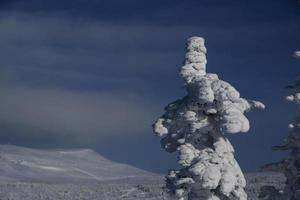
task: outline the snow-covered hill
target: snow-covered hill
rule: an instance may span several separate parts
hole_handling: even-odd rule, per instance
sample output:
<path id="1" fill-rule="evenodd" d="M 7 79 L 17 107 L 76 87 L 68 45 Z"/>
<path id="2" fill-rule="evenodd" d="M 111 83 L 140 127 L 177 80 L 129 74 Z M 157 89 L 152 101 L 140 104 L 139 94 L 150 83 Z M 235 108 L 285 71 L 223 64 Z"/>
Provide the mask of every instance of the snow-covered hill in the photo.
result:
<path id="1" fill-rule="evenodd" d="M 135 168 L 131 166 L 110 161 L 89 149 L 65 150 L 39 150 L 9 145 L 0 145 L 0 180 L 11 181 L 43 182 L 51 182 L 55 183 L 60 182 L 87 182 L 104 181 L 132 177 L 142 177 L 153 176 L 154 174 Z"/>
<path id="2" fill-rule="evenodd" d="M 92 150 L 87 149 L 69 150 L 39 150 L 8 145 L 0 145 L 0 200 L 7 200 L 101 200 L 171 200 L 164 188 L 164 180 L 163 176 L 144 171 L 131 166 L 110 161 L 100 155 Z M 282 175 L 277 173 L 268 173 L 264 172 L 246 174 L 246 178 L 248 183 L 246 190 L 250 200 L 256 200 L 261 186 L 268 185 L 274 186 L 281 189 L 284 183 L 284 179 Z"/>

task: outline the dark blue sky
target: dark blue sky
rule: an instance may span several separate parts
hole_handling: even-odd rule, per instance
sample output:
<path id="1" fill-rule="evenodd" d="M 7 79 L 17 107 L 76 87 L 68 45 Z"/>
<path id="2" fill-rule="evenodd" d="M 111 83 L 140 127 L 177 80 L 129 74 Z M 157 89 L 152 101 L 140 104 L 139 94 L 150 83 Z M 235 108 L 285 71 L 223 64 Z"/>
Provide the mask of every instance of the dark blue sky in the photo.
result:
<path id="1" fill-rule="evenodd" d="M 295 107 L 284 100 L 288 91 L 284 88 L 300 74 L 300 62 L 291 56 L 294 50 L 300 49 L 300 4 L 295 0 L 239 0 L 163 0 L 142 1 L 138 0 L 112 0 L 108 1 L 94 0 L 0 0 L 0 11 L 0 142 L 40 148 L 70 148 L 85 147 L 92 148 L 110 159 L 127 163 L 155 172 L 163 172 L 175 166 L 175 157 L 160 149 L 159 139 L 152 135 L 151 125 L 162 113 L 165 105 L 185 94 L 180 78 L 177 74 L 183 60 L 185 41 L 188 37 L 195 35 L 205 37 L 208 50 L 208 71 L 218 74 L 220 78 L 229 82 L 238 89 L 243 97 L 263 101 L 268 108 L 263 111 L 254 111 L 248 114 L 251 122 L 251 132 L 244 134 L 229 136 L 236 149 L 236 156 L 242 168 L 246 171 L 253 171 L 265 163 L 279 160 L 285 154 L 271 151 L 273 145 L 281 144 L 287 133 L 287 126 L 295 114 Z"/>

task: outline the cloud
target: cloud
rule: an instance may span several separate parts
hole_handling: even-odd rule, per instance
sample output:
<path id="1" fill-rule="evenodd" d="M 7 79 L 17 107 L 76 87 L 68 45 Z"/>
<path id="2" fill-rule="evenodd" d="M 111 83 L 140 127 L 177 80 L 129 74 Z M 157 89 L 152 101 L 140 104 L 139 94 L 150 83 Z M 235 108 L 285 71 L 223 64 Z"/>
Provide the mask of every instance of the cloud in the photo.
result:
<path id="1" fill-rule="evenodd" d="M 280 26 L 286 26 L 287 21 L 275 26 L 270 22 L 266 24 L 258 24 L 253 28 L 250 24 L 233 27 L 226 27 L 201 21 L 201 26 L 192 26 L 185 23 L 174 26 L 166 26 L 162 24 L 142 23 L 134 23 L 130 20 L 125 23 L 114 23 L 90 18 L 57 13 L 52 14 L 40 12 L 35 13 L 13 12 L 2 12 L 0 16 L 0 24 L 2 28 L 0 32 L 0 64 L 2 71 L 9 71 L 27 82 L 63 87 L 69 86 L 74 87 L 85 86 L 91 88 L 91 86 L 104 89 L 103 85 L 111 87 L 137 88 L 142 84 L 146 87 L 152 86 L 163 78 L 166 84 L 170 82 L 174 70 L 178 69 L 181 65 L 184 44 L 177 41 L 184 41 L 187 37 L 197 34 L 207 37 L 208 47 L 221 57 L 229 57 L 227 53 L 239 48 L 239 52 L 247 55 L 261 51 L 260 55 L 266 52 L 265 48 L 272 45 L 266 45 L 266 38 L 270 38 L 270 33 L 275 32 L 279 34 L 287 32 Z M 292 21 L 294 29 L 296 30 L 298 24 Z"/>
<path id="2" fill-rule="evenodd" d="M 80 142 L 88 144 L 117 137 L 123 138 L 151 132 L 151 124 L 162 109 L 153 97 L 158 85 L 163 89 L 166 84 L 162 85 L 154 79 L 167 80 L 169 77 L 158 77 L 160 70 L 165 70 L 167 66 L 162 64 L 168 58 L 172 57 L 170 52 L 164 52 L 163 48 L 169 48 L 175 36 L 170 37 L 170 41 L 155 42 L 149 42 L 149 30 L 153 29 L 166 34 L 173 30 L 161 27 L 133 26 L 129 29 L 124 25 L 113 25 L 102 22 L 85 19 L 73 19 L 69 16 L 60 16 L 45 14 L 3 13 L 0 17 L 0 25 L 4 28 L 0 33 L 0 56 L 0 85 L 0 123 L 2 132 L 1 139 L 5 142 L 8 137 L 13 138 L 15 142 L 21 138 L 29 138 L 34 141 L 37 137 L 43 141 L 47 138 Z M 154 58 L 149 60 L 149 56 Z"/>
<path id="3" fill-rule="evenodd" d="M 280 28 L 287 24 L 296 30 L 298 24 L 293 21 L 280 21 L 254 24 L 249 20 L 240 19 L 235 16 L 228 17 L 240 22 L 239 26 L 233 25 L 228 26 L 219 18 L 200 11 L 207 7 L 214 10 L 219 10 L 218 14 L 223 15 L 226 9 L 234 9 L 232 4 L 217 6 L 206 2 L 204 7 L 192 7 L 195 3 L 183 5 L 187 10 L 191 9 L 188 16 L 184 16 L 184 23 L 179 22 L 184 13 L 180 3 L 166 9 L 156 9 L 152 10 L 155 15 L 153 19 L 141 22 L 126 18 L 126 21 L 112 21 L 105 18 L 71 14 L 67 12 L 47 12 L 3 11 L 0 15 L 0 24 L 2 28 L 0 32 L 0 75 L 2 87 L 0 94 L 2 114 L 1 121 L 10 124 L 10 128 L 14 126 L 19 126 L 29 130 L 27 134 L 33 134 L 33 128 L 42 135 L 50 132 L 56 137 L 60 137 L 65 134 L 70 134 L 83 139 L 87 135 L 104 137 L 135 134 L 149 132 L 152 121 L 161 113 L 162 105 L 179 96 L 181 83 L 176 73 L 181 65 L 183 57 L 184 42 L 186 38 L 195 34 L 206 37 L 209 58 L 208 71 L 216 72 L 229 81 L 236 80 L 236 75 L 232 76 L 232 71 L 245 71 L 239 81 L 250 79 L 253 69 L 245 64 L 251 58 L 270 54 L 268 48 L 274 51 L 282 48 L 273 48 L 286 43 L 280 35 L 293 35 L 293 31 L 287 32 Z M 262 74 L 266 72 L 261 66 L 257 66 L 255 72 Z M 177 23 L 165 23 L 165 18 Z M 218 18 L 216 23 L 211 21 Z M 135 13 L 135 17 L 141 16 Z M 284 37 L 288 39 L 293 37 Z"/>
<path id="4" fill-rule="evenodd" d="M 85 78 L 88 83 L 92 82 L 95 85 L 114 85 L 115 81 L 123 83 L 130 82 L 132 87 L 138 83 L 153 82 L 160 72 L 171 71 L 181 63 L 181 56 L 178 56 L 178 64 L 173 58 L 174 53 L 180 54 L 183 44 L 176 43 L 177 37 L 185 38 L 186 34 L 182 32 L 176 33 L 177 27 L 169 27 L 142 25 L 125 25 L 111 24 L 84 18 L 79 19 L 64 15 L 35 14 L 17 13 L 2 13 L 0 20 L 0 24 L 3 28 L 0 34 L 0 54 L 1 56 L 0 63 L 2 70 L 10 71 L 20 78 L 30 82 L 39 82 L 39 84 L 61 84 L 58 82 L 65 82 L 65 79 L 76 81 Z M 190 27 L 181 27 L 181 29 L 189 31 Z M 126 86 L 128 89 L 128 84 L 120 84 L 119 87 Z M 174 62 L 174 68 L 168 67 Z M 173 48 L 174 44 L 180 48 Z M 171 64 L 166 65 L 166 61 Z"/>
<path id="5" fill-rule="evenodd" d="M 134 94 L 122 93 L 103 93 L 83 92 L 59 89 L 55 88 L 32 88 L 14 85 L 16 86 L 9 86 L 1 87 L 0 109 L 0 120 L 2 123 L 13 124 L 16 126 L 22 126 L 40 130 L 39 137 L 43 137 L 43 134 L 52 133 L 53 137 L 62 135 L 67 136 L 72 140 L 77 140 L 88 141 L 92 138 L 97 138 L 106 139 L 110 137 L 124 137 L 139 134 L 144 134 L 146 130 L 150 130 L 151 124 L 157 113 L 156 107 L 142 98 Z"/>

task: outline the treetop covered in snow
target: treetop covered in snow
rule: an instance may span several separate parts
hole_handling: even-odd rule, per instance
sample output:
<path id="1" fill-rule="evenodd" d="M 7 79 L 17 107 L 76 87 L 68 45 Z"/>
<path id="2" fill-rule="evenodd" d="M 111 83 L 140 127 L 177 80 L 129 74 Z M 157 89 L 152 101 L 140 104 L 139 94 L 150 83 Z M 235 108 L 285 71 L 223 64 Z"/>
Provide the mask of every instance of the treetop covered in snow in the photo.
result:
<path id="1" fill-rule="evenodd" d="M 158 119 L 154 125 L 154 131 L 158 136 L 163 137 L 161 141 L 162 147 L 169 152 L 173 152 L 178 151 L 178 163 L 182 166 L 182 170 L 171 170 L 167 178 L 167 186 L 180 200 L 187 199 L 199 199 L 216 200 L 230 198 L 230 199 L 243 200 L 247 199 L 244 189 L 246 182 L 238 164 L 233 157 L 234 150 L 230 143 L 224 136 L 225 132 L 230 133 L 247 132 L 250 126 L 249 122 L 244 113 L 252 108 L 264 108 L 263 104 L 257 101 L 248 100 L 241 98 L 239 92 L 227 82 L 220 80 L 216 74 L 206 72 L 206 48 L 204 44 L 204 39 L 200 37 L 190 37 L 187 42 L 184 66 L 180 69 L 180 76 L 184 79 L 187 92 L 186 96 L 168 105 L 165 109 L 165 113 L 162 117 Z"/>
<path id="2" fill-rule="evenodd" d="M 192 37 L 188 39 L 187 43 L 185 59 L 185 65 L 181 67 L 180 75 L 184 80 L 188 95 L 183 99 L 187 104 L 192 105 L 196 109 L 200 108 L 207 115 L 212 115 L 217 120 L 214 120 L 224 132 L 232 133 L 245 132 L 249 130 L 249 120 L 244 116 L 244 112 L 249 110 L 252 108 L 264 108 L 263 104 L 257 101 L 248 100 L 241 98 L 239 92 L 232 86 L 228 83 L 219 79 L 217 74 L 206 73 L 206 49 L 204 45 L 204 39 L 200 37 Z M 155 125 L 155 131 L 160 137 L 168 133 L 168 128 L 162 125 L 168 122 L 161 117 Z M 174 109 L 179 103 L 179 100 L 170 104 L 165 108 L 167 112 L 170 115 Z M 196 117 L 197 114 L 190 109 L 185 115 L 188 118 Z"/>

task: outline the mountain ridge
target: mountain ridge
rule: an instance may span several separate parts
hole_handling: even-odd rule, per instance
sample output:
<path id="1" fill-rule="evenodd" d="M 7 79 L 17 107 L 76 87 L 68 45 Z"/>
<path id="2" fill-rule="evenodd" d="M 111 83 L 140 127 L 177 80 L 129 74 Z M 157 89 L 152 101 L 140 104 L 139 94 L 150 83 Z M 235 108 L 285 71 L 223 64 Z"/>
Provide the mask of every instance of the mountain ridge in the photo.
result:
<path id="1" fill-rule="evenodd" d="M 89 182 L 90 181 L 102 181 L 132 177 L 146 177 L 155 176 L 157 175 L 125 164 L 114 162 L 102 156 L 93 150 L 91 149 L 46 149 L 34 149 L 26 147 L 21 147 L 13 145 L 0 145 L 0 177 L 6 180 L 18 181 L 41 182 L 53 182 L 62 181 L 66 182 L 79 181 Z"/>

